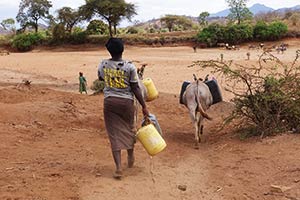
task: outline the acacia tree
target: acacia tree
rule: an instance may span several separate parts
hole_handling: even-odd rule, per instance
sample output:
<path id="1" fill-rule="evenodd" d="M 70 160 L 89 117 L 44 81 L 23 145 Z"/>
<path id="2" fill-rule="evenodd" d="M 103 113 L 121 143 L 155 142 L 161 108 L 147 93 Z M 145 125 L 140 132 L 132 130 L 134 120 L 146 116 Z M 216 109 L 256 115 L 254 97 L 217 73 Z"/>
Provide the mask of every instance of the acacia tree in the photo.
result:
<path id="1" fill-rule="evenodd" d="M 15 20 L 13 18 L 10 18 L 2 20 L 0 24 L 3 28 L 4 30 L 8 31 L 15 32 Z"/>
<path id="2" fill-rule="evenodd" d="M 81 12 L 79 11 L 81 10 L 77 10 L 70 8 L 72 7 L 63 7 L 57 11 L 58 13 L 58 19 L 62 25 L 63 23 L 65 27 L 65 30 L 69 33 L 71 33 L 74 26 L 81 21 L 83 17 Z"/>
<path id="3" fill-rule="evenodd" d="M 230 20 L 235 21 L 239 24 L 243 21 L 249 19 L 250 19 L 254 16 L 253 15 L 247 7 L 246 4 L 249 0 L 226 0 L 227 3 L 230 8 L 230 14 L 227 16 Z"/>
<path id="4" fill-rule="evenodd" d="M 163 17 L 160 20 L 163 25 L 168 28 L 169 32 L 171 32 L 173 31 L 175 26 L 180 26 L 184 29 L 188 29 L 188 28 L 192 27 L 192 22 L 187 17 L 175 15 L 167 15 Z"/>
<path id="5" fill-rule="evenodd" d="M 123 19 L 126 19 L 131 20 L 131 19 L 135 14 L 136 16 L 136 8 L 134 4 L 128 3 L 127 4 L 125 0 L 104 0 L 98 1 L 100 0 L 86 0 L 86 4 L 83 6 L 81 8 L 87 19 L 91 19 L 94 16 L 99 16 L 105 20 L 108 24 L 109 29 L 109 33 L 111 37 L 115 34 L 117 33 L 117 28 L 116 28 Z"/>
<path id="6" fill-rule="evenodd" d="M 206 26 L 208 24 L 207 19 L 208 18 L 210 14 L 206 11 L 205 12 L 201 12 L 198 18 L 199 24 L 202 26 Z"/>
<path id="7" fill-rule="evenodd" d="M 29 25 L 33 26 L 35 30 L 35 32 L 38 32 L 38 21 L 41 19 L 48 19 L 50 15 L 49 14 L 49 10 L 52 6 L 51 2 L 47 0 L 21 0 L 19 7 L 19 11 L 16 18 L 18 22 L 19 22 L 23 29 L 27 27 Z"/>

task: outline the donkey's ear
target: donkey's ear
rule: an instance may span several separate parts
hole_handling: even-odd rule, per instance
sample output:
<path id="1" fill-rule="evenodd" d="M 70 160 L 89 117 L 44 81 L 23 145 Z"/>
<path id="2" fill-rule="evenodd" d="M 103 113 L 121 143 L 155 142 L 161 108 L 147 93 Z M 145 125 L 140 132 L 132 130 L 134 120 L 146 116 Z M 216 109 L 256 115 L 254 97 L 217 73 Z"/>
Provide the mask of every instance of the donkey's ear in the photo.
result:
<path id="1" fill-rule="evenodd" d="M 209 77 L 209 75 L 208 73 L 205 77 L 204 81 L 208 81 Z"/>
<path id="2" fill-rule="evenodd" d="M 143 71 L 144 69 L 147 65 L 148 64 L 142 64 L 141 70 Z"/>
<path id="3" fill-rule="evenodd" d="M 195 74 L 193 74 L 194 81 L 197 81 L 197 78 Z"/>

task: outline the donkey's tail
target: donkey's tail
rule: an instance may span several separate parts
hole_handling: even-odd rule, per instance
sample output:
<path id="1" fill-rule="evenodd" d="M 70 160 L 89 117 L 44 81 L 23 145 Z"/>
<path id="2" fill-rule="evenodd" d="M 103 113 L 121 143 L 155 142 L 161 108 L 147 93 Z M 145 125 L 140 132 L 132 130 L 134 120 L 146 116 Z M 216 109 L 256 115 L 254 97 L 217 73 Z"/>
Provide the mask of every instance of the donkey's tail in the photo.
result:
<path id="1" fill-rule="evenodd" d="M 198 87 L 199 85 L 199 80 L 197 80 L 196 95 L 195 94 L 197 105 L 197 111 L 199 111 L 201 115 L 205 118 L 209 120 L 213 120 L 212 119 L 204 110 L 200 101 L 199 102 L 200 92 L 198 88 L 200 87 Z"/>

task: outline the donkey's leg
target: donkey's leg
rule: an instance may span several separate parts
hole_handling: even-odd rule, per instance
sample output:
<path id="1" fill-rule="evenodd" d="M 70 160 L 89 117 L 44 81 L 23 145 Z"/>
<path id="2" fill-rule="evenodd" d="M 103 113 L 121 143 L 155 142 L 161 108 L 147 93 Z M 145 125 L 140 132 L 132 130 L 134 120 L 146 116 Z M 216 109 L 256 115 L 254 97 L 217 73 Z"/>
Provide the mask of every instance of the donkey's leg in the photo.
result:
<path id="1" fill-rule="evenodd" d="M 203 118 L 199 112 L 197 112 L 196 115 L 197 124 L 197 128 L 198 142 L 201 143 L 201 138 L 202 140 L 201 135 L 201 130 L 202 132 L 201 127 L 201 123 Z"/>
<path id="2" fill-rule="evenodd" d="M 201 139 L 200 140 L 199 134 L 199 130 L 200 132 L 199 127 L 199 114 L 201 113 L 195 112 L 195 119 L 194 123 L 195 129 L 195 149 L 199 149 L 199 143 Z"/>
<path id="3" fill-rule="evenodd" d="M 204 142 L 203 128 L 204 126 L 203 125 L 203 121 L 204 119 L 202 115 L 200 114 L 199 118 L 198 121 L 199 119 L 198 124 L 198 133 L 199 139 L 200 137 L 199 143 L 202 142 Z"/>
<path id="4" fill-rule="evenodd" d="M 195 144 L 194 148 L 197 149 L 199 148 L 199 144 L 198 143 L 199 139 L 198 134 L 198 123 L 196 117 L 196 111 L 197 105 L 195 104 L 196 105 L 189 104 L 188 106 L 190 117 L 192 121 L 195 128 Z"/>

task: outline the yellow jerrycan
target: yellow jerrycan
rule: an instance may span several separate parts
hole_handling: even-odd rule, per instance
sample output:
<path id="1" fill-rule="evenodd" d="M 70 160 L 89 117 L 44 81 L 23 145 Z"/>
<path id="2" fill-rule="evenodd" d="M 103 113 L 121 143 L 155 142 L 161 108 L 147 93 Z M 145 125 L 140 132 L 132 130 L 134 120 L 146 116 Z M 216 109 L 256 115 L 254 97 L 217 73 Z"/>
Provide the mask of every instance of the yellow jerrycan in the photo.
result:
<path id="1" fill-rule="evenodd" d="M 157 98 L 158 96 L 158 92 L 151 78 L 146 78 L 142 80 L 142 81 L 145 86 L 147 90 L 147 101 L 151 101 Z"/>
<path id="2" fill-rule="evenodd" d="M 137 137 L 144 147 L 149 155 L 152 156 L 153 156 L 159 153 L 164 150 L 167 145 L 166 144 L 166 143 L 159 133 L 155 127 L 152 123 L 149 123 L 149 124 L 140 128 L 137 133 Z"/>

